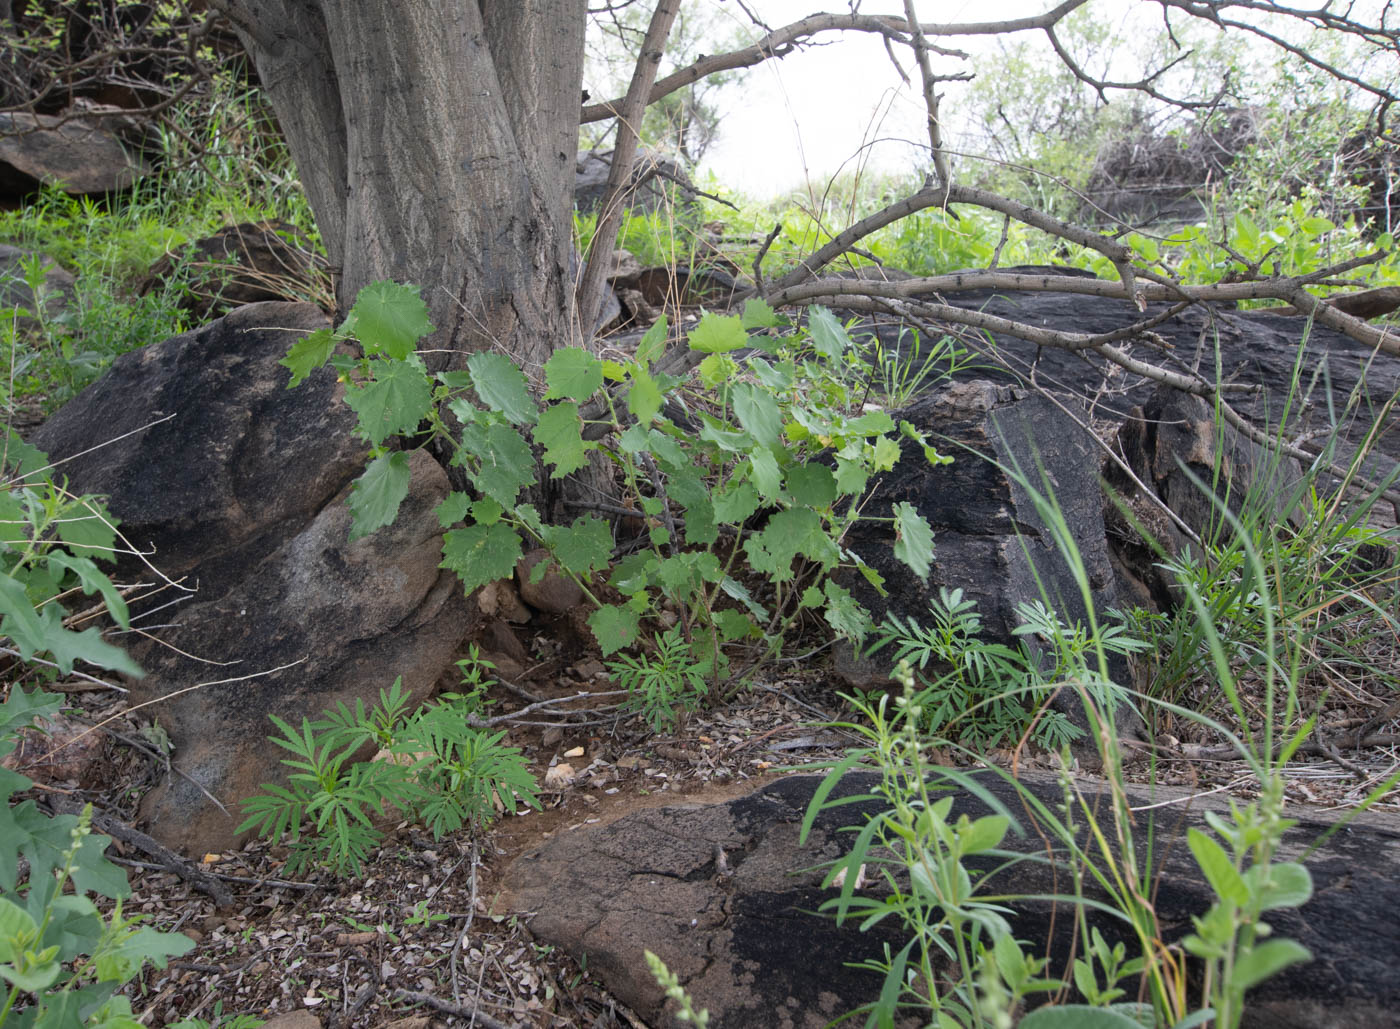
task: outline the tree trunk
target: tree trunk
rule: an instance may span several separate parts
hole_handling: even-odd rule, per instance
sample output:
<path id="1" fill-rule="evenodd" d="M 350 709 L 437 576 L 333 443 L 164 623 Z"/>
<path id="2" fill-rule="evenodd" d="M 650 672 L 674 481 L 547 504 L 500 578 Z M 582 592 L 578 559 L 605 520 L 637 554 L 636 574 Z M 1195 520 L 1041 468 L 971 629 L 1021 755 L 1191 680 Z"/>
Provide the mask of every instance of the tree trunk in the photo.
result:
<path id="1" fill-rule="evenodd" d="M 572 186 L 581 85 L 586 6 L 584 0 L 288 0 L 214 0 L 235 24 L 282 124 L 333 265 L 339 268 L 338 302 L 345 311 L 363 285 L 382 278 L 419 284 L 438 330 L 424 344 L 425 358 L 432 369 L 460 365 L 466 353 L 496 347 L 516 359 L 533 379 L 553 349 L 580 340 L 570 274 Z"/>

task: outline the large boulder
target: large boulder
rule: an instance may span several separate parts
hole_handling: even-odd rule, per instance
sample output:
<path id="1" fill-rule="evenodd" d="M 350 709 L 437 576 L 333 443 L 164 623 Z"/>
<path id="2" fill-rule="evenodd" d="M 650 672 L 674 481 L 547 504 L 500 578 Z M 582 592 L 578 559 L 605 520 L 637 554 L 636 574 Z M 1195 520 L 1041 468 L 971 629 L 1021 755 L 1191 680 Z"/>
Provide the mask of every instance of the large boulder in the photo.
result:
<path id="1" fill-rule="evenodd" d="M 890 918 L 866 933 L 813 913 L 837 891 L 821 889 L 822 863 L 849 853 L 853 835 L 841 827 L 862 825 L 879 807 L 866 801 L 825 811 L 815 821 L 806 846 L 798 846 L 799 828 L 820 777 L 792 775 L 727 803 L 643 809 L 601 826 L 585 824 L 554 836 L 504 869 L 496 911 L 523 915 L 535 937 L 584 960 L 610 991 L 651 1025 L 667 1025 L 667 999 L 646 968 L 643 949 L 659 954 L 716 1024 L 730 1029 L 817 1028 L 879 995 L 881 977 L 849 966 L 907 942 Z M 1314 960 L 1266 981 L 1250 993 L 1243 1025 L 1273 1029 L 1394 1027 L 1400 987 L 1390 968 L 1400 948 L 1400 929 L 1391 914 L 1400 899 L 1400 825 L 1393 819 L 1359 820 L 1307 851 L 1332 825 L 1336 812 L 1290 813 L 1301 822 L 1287 833 L 1277 860 L 1306 860 L 1315 884 L 1314 898 L 1300 909 L 1268 912 L 1275 936 L 1295 939 L 1311 950 Z M 1152 896 L 1163 941 L 1177 942 L 1215 899 L 1186 846 L 1187 828 L 1202 827 L 1202 811 L 1225 806 L 1164 787 L 1128 787 L 1136 839 L 1155 848 L 1138 854 L 1140 866 L 1155 869 Z M 1029 808 L 1004 779 L 986 772 L 980 782 L 1019 823 L 1002 845 L 1028 860 L 992 859 L 979 867 L 996 870 L 984 892 L 1031 896 L 1063 895 L 1070 880 L 1063 864 L 1047 865 L 1047 839 L 1025 821 Z M 1011 916 L 1016 937 L 1051 957 L 1050 975 L 1067 973 L 1075 923 L 1067 906 L 1040 901 L 1014 901 Z M 1049 810 L 1059 810 L 1064 788 L 1055 776 L 1043 773 L 1020 781 Z M 1087 918 L 1108 938 L 1138 950 L 1121 921 L 1091 908 Z M 835 787 L 832 800 L 866 794 L 879 782 L 871 773 L 850 773 Z M 988 808 L 969 792 L 955 790 L 952 818 L 988 814 Z M 1109 817 L 1102 786 L 1082 782 L 1087 809 Z M 1090 900 L 1106 900 L 1091 875 L 1084 878 Z M 871 892 L 884 888 L 879 875 L 871 875 Z"/>
<path id="2" fill-rule="evenodd" d="M 467 630 L 466 601 L 453 575 L 438 569 L 442 531 L 432 510 L 448 492 L 446 474 L 424 453 L 413 454 L 410 494 L 394 524 L 353 543 L 349 541 L 348 487 L 367 456 L 333 371 L 324 368 L 295 390 L 285 389 L 289 373 L 277 363 L 299 336 L 329 324 L 312 305 L 269 303 L 240 308 L 218 322 L 119 358 L 105 376 L 56 414 L 34 440 L 63 466 L 75 491 L 105 494 L 126 538 L 180 587 L 164 591 L 154 603 L 184 599 L 173 611 L 161 611 L 156 639 L 122 638 L 148 675 L 132 685 L 134 702 L 180 694 L 153 707 L 171 735 L 179 774 L 146 801 L 153 834 L 168 844 L 202 852 L 232 845 L 239 800 L 281 776 L 281 751 L 267 741 L 270 713 L 297 724 L 339 701 L 370 700 L 402 674 L 405 687 L 424 697 Z M 129 558 L 120 568 L 124 575 L 153 574 Z"/>
<path id="3" fill-rule="evenodd" d="M 101 195 L 125 189 L 149 170 L 142 159 L 129 153 L 116 133 L 98 121 L 84 118 L 60 117 L 17 112 L 0 114 L 0 197 L 19 198 L 34 192 L 41 184 L 54 183 L 71 195 Z"/>
<path id="4" fill-rule="evenodd" d="M 1042 601 L 1066 623 L 1088 625 L 1088 613 L 1073 568 L 1032 492 L 1054 497 L 1085 572 L 1095 613 L 1118 607 L 1117 585 L 1106 543 L 1099 478 L 1100 454 L 1088 430 L 1062 406 L 1013 386 L 978 380 L 951 385 L 918 401 L 895 416 L 927 434 L 952 463 L 931 466 L 914 440 L 903 440 L 900 464 L 875 484 L 844 544 L 883 576 L 886 595 L 879 595 L 860 575 L 848 574 L 845 582 L 879 621 L 887 612 L 928 627 L 930 603 L 939 599 L 941 590 L 957 590 L 978 606 L 984 638 L 1013 648 L 1041 646 L 1036 639 L 1014 634 L 1023 621 L 1017 606 Z M 894 506 L 904 501 L 913 506 L 934 530 L 934 556 L 930 575 L 923 581 L 895 556 Z M 1067 691 L 1057 695 L 1053 704 L 1077 723 L 1084 717 L 1080 699 Z M 1127 665 L 1117 661 L 1110 667 L 1120 685 L 1128 685 Z M 1135 724 L 1125 709 L 1123 728 Z"/>

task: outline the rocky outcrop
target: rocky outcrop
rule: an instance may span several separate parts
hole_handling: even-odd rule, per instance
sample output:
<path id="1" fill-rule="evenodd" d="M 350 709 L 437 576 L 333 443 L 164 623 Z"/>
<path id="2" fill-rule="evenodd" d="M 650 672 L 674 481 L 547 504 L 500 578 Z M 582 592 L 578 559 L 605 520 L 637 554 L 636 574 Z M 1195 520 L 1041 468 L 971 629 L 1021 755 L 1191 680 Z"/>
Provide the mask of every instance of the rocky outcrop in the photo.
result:
<path id="1" fill-rule="evenodd" d="M 161 841 L 198 852 L 230 846 L 241 799 L 282 773 L 280 750 L 267 742 L 269 712 L 296 724 L 340 700 L 373 699 L 398 676 L 420 696 L 430 689 L 466 632 L 466 602 L 454 575 L 440 570 L 441 529 L 432 510 L 449 489 L 445 473 L 425 454 L 413 454 L 411 491 L 394 525 L 349 543 L 348 485 L 363 467 L 366 453 L 332 370 L 322 369 L 296 390 L 285 389 L 289 373 L 277 363 L 297 337 L 329 323 L 312 305 L 272 303 L 243 307 L 209 326 L 120 357 L 104 377 L 56 414 L 34 439 L 55 460 L 73 456 L 64 467 L 75 491 L 106 494 L 125 535 L 162 573 L 182 583 L 161 593 L 154 603 L 183 602 L 160 612 L 157 639 L 126 644 L 148 675 L 133 685 L 133 700 L 151 700 L 186 691 L 152 708 L 168 729 L 181 773 L 148 799 L 144 811 Z M 122 574 L 153 576 L 143 565 L 127 558 Z"/>
<path id="2" fill-rule="evenodd" d="M 868 801 L 825 811 L 816 819 L 806 847 L 797 844 L 802 818 L 819 778 L 794 775 L 729 803 L 643 810 L 610 823 L 561 832 L 505 869 L 497 911 L 525 915 L 536 938 L 569 951 L 649 1024 L 667 1024 L 667 1000 L 646 969 L 643 949 L 659 954 L 716 1024 L 731 1029 L 818 1028 L 879 995 L 880 976 L 848 965 L 881 954 L 882 943 L 897 951 L 908 939 L 889 919 L 867 933 L 814 913 L 836 890 L 821 888 L 821 864 L 849 852 L 852 835 L 841 827 L 861 824 L 878 808 Z M 1390 913 L 1400 901 L 1400 823 L 1361 820 L 1327 839 L 1307 861 L 1315 886 L 1313 899 L 1300 909 L 1268 912 L 1275 936 L 1296 939 L 1313 952 L 1314 960 L 1266 981 L 1249 995 L 1244 1025 L 1272 1029 L 1368 1029 L 1393 1026 L 1400 990 L 1388 966 L 1400 948 L 1400 930 Z M 1184 841 L 1188 827 L 1200 827 L 1208 800 L 1191 802 L 1181 791 L 1129 788 L 1137 818 L 1136 839 L 1148 839 L 1147 819 L 1156 819 L 1150 867 L 1159 868 L 1152 895 L 1163 939 L 1177 941 L 1214 900 Z M 1018 823 L 1002 845 L 1033 860 L 988 863 L 1001 869 L 986 882 L 985 892 L 1041 896 L 1065 893 L 1066 873 L 1044 864 L 1047 842 L 1026 820 L 1027 809 L 1008 783 L 988 772 L 979 781 Z M 1011 917 L 1016 937 L 1051 955 L 1050 974 L 1063 974 L 1070 954 L 1072 918 L 1044 901 L 1012 901 Z M 1278 860 L 1297 860 L 1328 828 L 1333 812 L 1289 813 L 1302 820 L 1286 836 Z M 1021 781 L 1051 811 L 1062 803 L 1062 785 L 1054 776 Z M 831 798 L 865 795 L 878 781 L 868 774 L 847 774 Z M 987 814 L 989 809 L 967 790 L 953 790 L 953 818 Z M 1111 942 L 1123 938 L 1122 922 L 1091 910 L 1089 918 Z M 1108 817 L 1092 783 L 1083 783 L 1087 808 Z M 1101 900 L 1089 876 L 1088 896 Z"/>

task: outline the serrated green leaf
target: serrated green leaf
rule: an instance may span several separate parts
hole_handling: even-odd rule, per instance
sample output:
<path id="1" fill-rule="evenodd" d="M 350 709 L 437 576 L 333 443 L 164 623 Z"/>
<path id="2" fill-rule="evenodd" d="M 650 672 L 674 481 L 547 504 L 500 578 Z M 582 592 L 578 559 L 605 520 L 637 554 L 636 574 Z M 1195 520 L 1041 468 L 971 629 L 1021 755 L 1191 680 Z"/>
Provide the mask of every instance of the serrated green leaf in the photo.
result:
<path id="1" fill-rule="evenodd" d="M 837 469 L 835 479 L 836 488 L 841 495 L 854 496 L 864 494 L 871 473 L 862 461 L 843 458 L 838 456 L 836 460 Z"/>
<path id="2" fill-rule="evenodd" d="M 852 344 L 850 339 L 843 326 L 828 309 L 818 306 L 809 307 L 808 329 L 814 349 L 831 361 L 839 361 Z"/>
<path id="3" fill-rule="evenodd" d="M 874 453 L 871 465 L 873 471 L 878 473 L 892 470 L 899 461 L 901 454 L 899 446 L 896 442 L 887 437 L 882 436 L 874 442 Z"/>
<path id="4" fill-rule="evenodd" d="M 595 610 L 588 618 L 588 623 L 598 643 L 601 655 L 605 657 L 623 648 L 635 644 L 639 634 L 639 617 L 632 608 L 604 605 Z"/>
<path id="5" fill-rule="evenodd" d="M 533 424 L 538 416 L 538 410 L 530 394 L 527 380 L 517 365 L 503 354 L 492 352 L 478 352 L 469 357 L 467 363 L 476 391 L 482 402 L 514 424 Z"/>
<path id="6" fill-rule="evenodd" d="M 374 379 L 364 385 L 347 385 L 345 401 L 358 416 L 359 431 L 372 445 L 378 446 L 391 435 L 413 433 L 432 407 L 431 382 L 417 357 L 413 356 L 404 361 L 376 362 Z"/>
<path id="7" fill-rule="evenodd" d="M 734 609 L 725 609 L 714 613 L 713 618 L 715 626 L 723 642 L 732 642 L 758 635 L 758 629 L 753 620 L 743 613 Z"/>
<path id="8" fill-rule="evenodd" d="M 757 448 L 750 454 L 750 479 L 764 499 L 770 501 L 776 500 L 781 494 L 782 475 L 776 459 L 772 452 L 765 448 Z"/>
<path id="9" fill-rule="evenodd" d="M 463 426 L 462 437 L 465 448 L 476 460 L 477 468 L 469 473 L 469 477 L 478 490 L 492 497 L 506 509 L 513 508 L 520 490 L 535 483 L 535 461 L 529 446 L 515 429 L 498 421 L 487 425 L 475 424 Z"/>
<path id="10" fill-rule="evenodd" d="M 50 462 L 46 454 L 20 437 L 13 428 L 7 428 L 4 433 L 3 468 L 7 475 L 12 473 L 16 479 L 25 480 L 37 475 L 49 467 Z"/>
<path id="11" fill-rule="evenodd" d="M 544 462 L 554 466 L 550 478 L 560 478 L 584 466 L 586 462 L 586 451 L 589 447 L 582 437 L 582 423 L 577 404 L 569 401 L 547 407 L 540 415 L 532 435 L 536 444 L 544 449 Z"/>
<path id="12" fill-rule="evenodd" d="M 567 347 L 555 351 L 544 366 L 546 385 L 545 399 L 565 399 L 581 402 L 592 396 L 603 384 L 603 364 L 597 357 L 580 347 Z"/>
<path id="13" fill-rule="evenodd" d="M 688 543 L 700 545 L 708 545 L 717 541 L 718 533 L 715 516 L 708 489 L 698 473 L 692 468 L 673 470 L 668 479 L 667 491 L 672 500 L 681 505 L 685 512 L 685 536 Z"/>
<path id="14" fill-rule="evenodd" d="M 826 531 L 817 512 L 807 508 L 791 508 L 775 513 L 761 532 L 750 537 L 745 543 L 745 551 L 754 570 L 768 574 L 774 581 L 783 582 L 793 579 L 792 561 L 799 555 L 805 556 L 825 568 L 833 567 L 839 560 L 839 550 Z"/>
<path id="15" fill-rule="evenodd" d="M 732 524 L 739 524 L 745 521 L 759 508 L 759 498 L 757 492 L 749 482 L 740 481 L 730 483 L 725 489 L 713 497 L 713 506 L 715 518 L 721 523 Z"/>
<path id="16" fill-rule="evenodd" d="M 633 367 L 632 372 L 632 385 L 628 392 L 626 401 L 628 409 L 633 418 L 644 426 L 649 425 L 660 410 L 663 402 L 661 390 L 649 372 L 639 367 Z"/>
<path id="17" fill-rule="evenodd" d="M 738 364 L 726 354 L 711 354 L 702 360 L 696 369 L 701 381 L 706 387 L 714 389 L 735 376 L 739 370 Z"/>
<path id="18" fill-rule="evenodd" d="M 747 330 L 775 327 L 784 324 L 784 320 L 764 300 L 752 298 L 745 302 L 741 319 L 742 327 Z"/>
<path id="19" fill-rule="evenodd" d="M 381 280 L 370 284 L 361 290 L 340 331 L 354 335 L 361 342 L 367 356 L 383 354 L 396 360 L 403 360 L 414 352 L 418 340 L 434 330 L 417 286 Z"/>
<path id="20" fill-rule="evenodd" d="M 472 499 L 468 494 L 458 491 L 453 491 L 433 510 L 443 528 L 448 528 L 464 520 L 472 503 Z"/>
<path id="21" fill-rule="evenodd" d="M 908 502 L 899 502 L 894 508 L 896 541 L 894 547 L 894 556 L 911 569 L 921 581 L 927 578 L 932 563 L 934 534 L 926 519 Z"/>
<path id="22" fill-rule="evenodd" d="M 778 446 L 782 427 L 782 418 L 776 400 L 768 391 L 750 383 L 738 383 L 731 389 L 731 397 L 736 417 L 742 427 L 761 444 L 770 447 Z"/>
<path id="23" fill-rule="evenodd" d="M 784 479 L 787 492 L 795 504 L 821 509 L 830 507 L 835 501 L 837 494 L 836 480 L 829 468 L 818 464 L 795 465 L 787 470 Z"/>
<path id="24" fill-rule="evenodd" d="M 544 526 L 544 540 L 558 563 L 567 570 L 582 577 L 587 576 L 596 570 L 607 567 L 611 559 L 614 542 L 609 525 L 591 514 L 577 518 L 571 526 Z"/>
<path id="25" fill-rule="evenodd" d="M 721 315 L 705 312 L 696 327 L 687 335 L 690 348 L 698 352 L 710 354 L 726 353 L 744 347 L 749 342 L 740 317 Z"/>
<path id="26" fill-rule="evenodd" d="M 457 572 L 467 594 L 487 583 L 511 576 L 521 555 L 521 544 L 518 536 L 508 523 L 500 522 L 490 526 L 475 525 L 449 531 L 444 535 L 443 559 L 439 566 Z"/>
<path id="27" fill-rule="evenodd" d="M 352 517 L 352 527 L 349 538 L 352 542 L 394 522 L 401 504 L 408 492 L 411 476 L 408 457 L 404 452 L 394 452 L 376 457 L 353 483 L 349 506 Z"/>
<path id="28" fill-rule="evenodd" d="M 299 385 L 315 370 L 323 366 L 330 357 L 336 345 L 336 339 L 329 328 L 322 328 L 311 333 L 292 345 L 287 354 L 278 364 L 289 369 L 291 374 L 286 388 L 290 389 Z"/>
<path id="29" fill-rule="evenodd" d="M 827 622 L 838 635 L 859 643 L 863 641 L 874 626 L 868 613 L 852 596 L 848 590 L 828 578 L 822 583 L 822 590 L 826 603 L 823 615 Z"/>
<path id="30" fill-rule="evenodd" d="M 668 325 L 667 315 L 662 314 L 649 328 L 638 343 L 634 356 L 638 364 L 649 370 L 664 353 L 667 341 Z"/>
<path id="31" fill-rule="evenodd" d="M 484 525 L 493 525 L 503 517 L 504 510 L 498 501 L 489 496 L 485 496 L 471 503 L 470 508 L 471 517 L 474 522 Z"/>

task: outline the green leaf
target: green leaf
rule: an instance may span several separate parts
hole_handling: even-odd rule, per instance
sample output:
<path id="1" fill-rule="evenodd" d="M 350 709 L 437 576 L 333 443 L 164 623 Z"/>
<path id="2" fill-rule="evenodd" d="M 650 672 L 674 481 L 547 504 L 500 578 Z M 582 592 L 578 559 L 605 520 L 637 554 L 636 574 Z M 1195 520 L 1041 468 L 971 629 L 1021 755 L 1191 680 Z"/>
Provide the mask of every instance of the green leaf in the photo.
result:
<path id="1" fill-rule="evenodd" d="M 689 347 L 698 352 L 711 354 L 726 353 L 748 345 L 748 337 L 740 317 L 719 315 L 706 311 L 702 316 L 697 326 L 688 335 Z"/>
<path id="2" fill-rule="evenodd" d="M 382 354 L 397 360 L 403 360 L 413 353 L 419 339 L 433 331 L 426 305 L 421 298 L 418 286 L 380 280 L 362 288 L 341 329 L 342 333 L 353 334 L 362 344 L 367 356 Z"/>
<path id="3" fill-rule="evenodd" d="M 969 855 L 981 853 L 999 847 L 1010 826 L 1010 817 L 1005 815 L 988 815 L 977 819 L 965 827 L 960 828 L 958 834 L 959 848 L 962 854 Z"/>
<path id="4" fill-rule="evenodd" d="M 922 580 L 927 579 L 932 561 L 934 535 L 926 519 L 908 502 L 900 502 L 894 506 L 896 541 L 894 547 L 894 556 L 907 566 Z"/>
<path id="5" fill-rule="evenodd" d="M 26 479 L 51 465 L 47 455 L 36 447 L 21 438 L 11 427 L 6 434 L 4 448 L 4 467 L 7 471 L 12 470 L 22 479 Z"/>
<path id="6" fill-rule="evenodd" d="M 601 388 L 603 380 L 603 364 L 594 355 L 579 347 L 567 347 L 556 351 L 544 365 L 547 387 L 544 399 L 564 399 L 583 401 Z"/>
<path id="7" fill-rule="evenodd" d="M 113 551 L 116 541 L 115 527 L 119 522 L 108 514 L 91 498 L 83 497 L 65 507 L 55 524 L 58 535 L 67 545 L 68 550 L 76 556 L 94 558 L 109 561 L 116 559 Z"/>
<path id="8" fill-rule="evenodd" d="M 750 637 L 758 634 L 758 628 L 748 616 L 736 609 L 725 609 L 714 613 L 713 620 L 723 642 L 731 642 Z"/>
<path id="9" fill-rule="evenodd" d="M 836 480 L 829 468 L 819 464 L 807 464 L 790 467 L 785 476 L 785 484 L 788 492 L 795 504 L 821 509 L 830 507 L 835 501 L 837 494 Z"/>
<path id="10" fill-rule="evenodd" d="M 751 383 L 738 383 L 730 391 L 736 417 L 742 427 L 764 446 L 773 447 L 779 444 L 782 422 L 782 418 L 775 398 L 767 391 Z"/>
<path id="11" fill-rule="evenodd" d="M 685 512 L 685 536 L 688 543 L 700 545 L 710 545 L 718 539 L 718 533 L 713 507 L 708 489 L 698 473 L 692 468 L 673 471 L 668 478 L 667 491 L 671 499 L 682 506 Z"/>
<path id="12" fill-rule="evenodd" d="M 511 576 L 521 555 L 521 542 L 515 531 L 505 521 L 489 526 L 476 525 L 450 530 L 444 536 L 443 559 L 439 566 L 457 572 L 467 594 L 487 583 Z"/>
<path id="13" fill-rule="evenodd" d="M 639 616 L 631 608 L 605 605 L 596 610 L 588 617 L 588 623 L 599 645 L 601 654 L 605 657 L 636 642 L 639 632 Z"/>
<path id="14" fill-rule="evenodd" d="M 781 494 L 782 475 L 775 457 L 768 448 L 756 448 L 750 456 L 750 479 L 764 499 L 771 501 L 776 500 Z"/>
<path id="15" fill-rule="evenodd" d="M 533 432 L 534 442 L 544 449 L 544 461 L 554 466 L 550 478 L 560 478 L 584 466 L 588 447 L 581 434 L 582 423 L 577 404 L 571 401 L 548 406 L 540 415 Z"/>
<path id="16" fill-rule="evenodd" d="M 712 500 L 714 515 L 719 522 L 729 524 L 739 524 L 745 521 L 759 508 L 759 497 L 753 486 L 745 481 L 731 482 L 724 490 L 714 495 Z"/>
<path id="17" fill-rule="evenodd" d="M 808 329 L 814 348 L 829 360 L 839 361 L 852 344 L 846 330 L 830 311 L 824 307 L 814 306 L 809 309 Z"/>
<path id="18" fill-rule="evenodd" d="M 741 320 L 742 327 L 747 330 L 775 327 L 785 323 L 785 319 L 781 318 L 766 302 L 760 299 L 753 298 L 746 301 L 743 310 Z"/>
<path id="19" fill-rule="evenodd" d="M 735 376 L 739 370 L 738 364 L 726 354 L 710 354 L 699 363 L 697 371 L 702 383 L 709 388 L 714 389 Z"/>
<path id="20" fill-rule="evenodd" d="M 745 549 L 753 569 L 767 574 L 779 583 L 793 578 L 792 560 L 800 554 L 809 558 L 825 568 L 835 565 L 839 560 L 839 550 L 824 528 L 819 515 L 809 508 L 790 508 L 773 514 L 764 530 L 745 541 Z"/>
<path id="21" fill-rule="evenodd" d="M 391 435 L 414 432 L 433 406 L 431 383 L 420 361 L 415 355 L 404 361 L 376 362 L 375 379 L 363 385 L 347 386 L 345 401 L 358 416 L 360 434 L 376 447 Z"/>
<path id="22" fill-rule="evenodd" d="M 1312 953 L 1299 943 L 1289 939 L 1272 939 L 1255 945 L 1236 958 L 1230 984 L 1233 989 L 1245 991 L 1273 976 L 1291 965 L 1312 960 Z"/>
<path id="23" fill-rule="evenodd" d="M 443 528 L 448 528 L 464 520 L 472 503 L 472 499 L 468 494 L 458 491 L 452 491 L 434 510 Z"/>
<path id="24" fill-rule="evenodd" d="M 329 328 L 322 328 L 311 333 L 292 345 L 286 356 L 277 363 L 287 368 L 292 372 L 286 388 L 290 389 L 296 387 L 315 370 L 323 366 L 330 357 L 336 345 L 336 339 Z"/>
<path id="25" fill-rule="evenodd" d="M 128 608 L 121 594 L 106 575 L 89 559 L 70 556 L 62 551 L 54 549 L 45 554 L 46 564 L 72 572 L 77 575 L 84 593 L 90 595 L 97 593 L 101 595 L 111 617 L 124 629 L 129 627 Z"/>
<path id="26" fill-rule="evenodd" d="M 469 357 L 467 363 L 477 394 L 485 404 L 515 424 L 533 424 L 538 416 L 537 408 L 529 393 L 528 383 L 518 366 L 503 354 L 492 352 L 478 352 Z"/>
<path id="27" fill-rule="evenodd" d="M 535 461 L 530 447 L 515 429 L 498 421 L 487 425 L 475 424 L 463 426 L 462 437 L 465 448 L 476 459 L 478 468 L 470 474 L 471 481 L 482 492 L 492 497 L 505 509 L 513 509 L 520 489 L 535 483 Z"/>
<path id="28" fill-rule="evenodd" d="M 544 540 L 554 557 L 563 568 L 581 577 L 608 566 L 612 556 L 613 538 L 608 524 L 592 515 L 586 515 L 577 519 L 568 527 L 550 525 L 543 527 Z"/>
<path id="29" fill-rule="evenodd" d="M 842 495 L 850 496 L 864 493 L 871 473 L 863 461 L 844 458 L 839 456 L 836 459 L 837 470 L 835 474 L 835 482 L 838 492 Z"/>
<path id="30" fill-rule="evenodd" d="M 1071 1004 L 1067 1005 L 1044 1006 L 1028 1013 L 1017 1024 L 1017 1029 L 1143 1029 L 1142 1022 L 1110 1008 L 1098 1008 L 1087 1005 Z"/>
<path id="31" fill-rule="evenodd" d="M 1205 877 L 1219 898 L 1238 907 L 1246 905 L 1249 900 L 1248 889 L 1238 870 L 1220 844 L 1199 829 L 1189 828 L 1188 833 L 1188 845 Z"/>
<path id="32" fill-rule="evenodd" d="M 1313 883 L 1310 873 L 1304 865 L 1294 862 L 1282 862 L 1267 866 L 1268 880 L 1261 898 L 1263 902 L 1261 910 L 1269 910 L 1300 907 L 1312 897 Z"/>
<path id="33" fill-rule="evenodd" d="M 498 501 L 488 495 L 470 503 L 470 513 L 473 521 L 483 525 L 493 525 L 503 517 L 504 510 Z"/>
<path id="34" fill-rule="evenodd" d="M 169 958 L 181 956 L 192 950 L 196 942 L 181 933 L 163 932 L 145 926 L 127 935 L 114 947 L 103 950 L 97 958 L 96 969 L 99 980 L 124 983 L 134 978 L 148 962 L 161 969 L 167 967 Z"/>
<path id="35" fill-rule="evenodd" d="M 899 460 L 901 455 L 899 445 L 887 437 L 882 436 L 874 442 L 874 454 L 871 464 L 872 470 L 877 473 L 892 470 Z"/>
<path id="36" fill-rule="evenodd" d="M 408 492 L 411 475 L 408 456 L 401 451 L 379 456 L 369 463 L 364 472 L 353 483 L 349 506 L 352 517 L 352 529 L 349 537 L 352 542 L 394 522 L 401 504 Z"/>
<path id="37" fill-rule="evenodd" d="M 662 314 L 649 328 L 638 343 L 634 356 L 638 364 L 649 370 L 664 353 L 667 341 L 668 325 L 667 315 Z"/>
<path id="38" fill-rule="evenodd" d="M 626 401 L 628 409 L 634 419 L 643 425 L 649 425 L 660 410 L 663 402 L 663 397 L 659 387 L 649 372 L 639 366 L 632 369 L 632 385 L 628 392 Z"/>
<path id="39" fill-rule="evenodd" d="M 851 595 L 849 591 L 828 578 L 822 584 L 826 604 L 824 616 L 829 625 L 839 636 L 859 642 L 863 640 L 873 627 L 869 614 Z"/>

